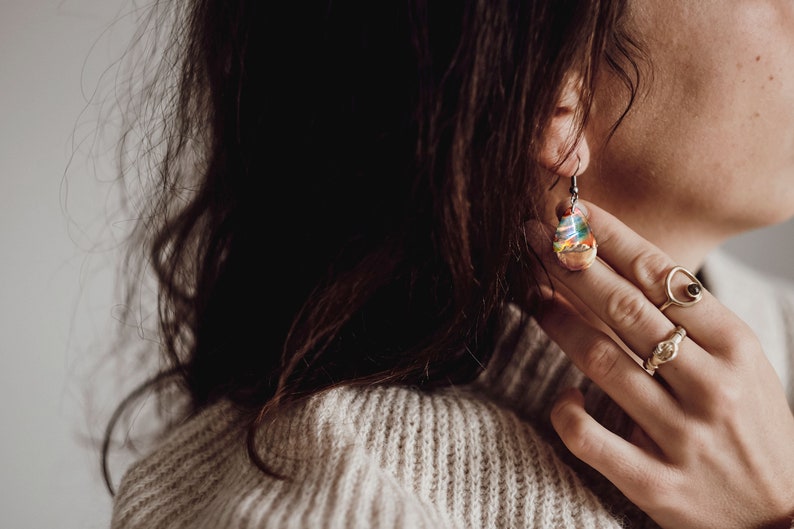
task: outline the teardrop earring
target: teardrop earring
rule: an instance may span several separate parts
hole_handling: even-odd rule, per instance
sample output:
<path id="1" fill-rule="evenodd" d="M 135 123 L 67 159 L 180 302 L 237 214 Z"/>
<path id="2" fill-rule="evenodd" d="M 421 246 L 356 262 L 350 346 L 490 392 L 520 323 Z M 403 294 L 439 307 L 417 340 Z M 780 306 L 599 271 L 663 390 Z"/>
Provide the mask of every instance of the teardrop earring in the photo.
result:
<path id="1" fill-rule="evenodd" d="M 571 177 L 571 186 L 569 190 L 571 194 L 571 203 L 562 216 L 557 227 L 553 243 L 553 249 L 561 265 L 571 271 L 579 271 L 590 267 L 595 260 L 597 251 L 597 243 L 586 217 L 582 211 L 577 205 L 579 191 L 577 183 L 577 178 L 581 165 L 581 160 L 577 154 L 578 162 L 577 169 Z"/>

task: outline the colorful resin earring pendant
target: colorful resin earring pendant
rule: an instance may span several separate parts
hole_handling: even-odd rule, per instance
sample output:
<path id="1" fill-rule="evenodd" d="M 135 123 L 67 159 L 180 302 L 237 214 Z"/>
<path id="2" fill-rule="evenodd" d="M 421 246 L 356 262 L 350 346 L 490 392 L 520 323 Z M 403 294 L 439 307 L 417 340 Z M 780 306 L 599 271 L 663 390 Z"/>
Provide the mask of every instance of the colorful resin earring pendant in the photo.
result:
<path id="1" fill-rule="evenodd" d="M 577 175 L 579 167 L 571 179 L 571 205 L 562 216 L 557 227 L 553 243 L 553 249 L 561 265 L 565 268 L 572 271 L 579 271 L 588 268 L 595 261 L 597 250 L 597 243 L 585 215 L 577 205 L 578 198 Z"/>

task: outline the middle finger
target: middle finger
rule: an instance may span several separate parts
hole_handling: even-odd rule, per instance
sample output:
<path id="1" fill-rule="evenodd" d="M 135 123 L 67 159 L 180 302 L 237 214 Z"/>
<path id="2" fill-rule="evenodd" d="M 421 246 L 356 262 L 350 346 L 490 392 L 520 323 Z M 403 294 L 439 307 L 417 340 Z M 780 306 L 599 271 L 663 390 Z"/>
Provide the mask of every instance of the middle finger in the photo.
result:
<path id="1" fill-rule="evenodd" d="M 614 332 L 621 341 L 642 361 L 650 357 L 654 348 L 659 342 L 669 339 L 675 326 L 648 298 L 647 294 L 635 284 L 598 258 L 588 270 L 571 272 L 559 266 L 549 248 L 542 251 L 548 265 L 547 269 L 555 280 L 564 284 L 568 290 Z M 702 390 L 702 373 L 710 368 L 711 356 L 689 338 L 685 338 L 679 346 L 680 352 L 674 361 L 660 367 L 655 376 L 664 373 L 663 377 L 675 394 L 685 398 Z M 635 244 L 636 247 L 624 249 L 629 251 L 628 255 L 636 255 L 640 252 L 650 254 L 655 247 L 637 236 L 633 241 L 638 240 L 645 244 Z M 656 250 L 658 254 L 654 258 L 672 268 L 673 263 L 662 251 Z M 599 215 L 599 234 L 609 220 Z M 616 229 L 609 225 L 608 233 Z M 613 235 L 606 243 L 615 240 Z"/>

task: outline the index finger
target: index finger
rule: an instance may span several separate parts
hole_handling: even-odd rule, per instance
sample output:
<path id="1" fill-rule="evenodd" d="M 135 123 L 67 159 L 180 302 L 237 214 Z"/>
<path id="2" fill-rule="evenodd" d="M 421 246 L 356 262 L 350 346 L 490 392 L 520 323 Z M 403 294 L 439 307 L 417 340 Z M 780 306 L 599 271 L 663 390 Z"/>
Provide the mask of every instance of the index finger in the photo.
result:
<path id="1" fill-rule="evenodd" d="M 655 245 L 643 238 L 617 218 L 589 201 L 585 206 L 590 224 L 595 227 L 598 244 L 598 258 L 634 285 L 658 308 L 668 300 L 666 281 L 668 273 L 678 264 L 667 254 Z M 703 287 L 700 301 L 685 307 L 670 305 L 662 312 L 671 322 L 685 326 L 690 338 L 712 353 L 732 351 L 736 339 L 727 332 L 715 332 L 715 329 L 729 329 L 744 328 L 745 324 Z M 681 293 L 690 281 L 685 274 L 680 273 L 673 276 L 671 288 L 678 299 L 686 299 L 686 295 Z"/>

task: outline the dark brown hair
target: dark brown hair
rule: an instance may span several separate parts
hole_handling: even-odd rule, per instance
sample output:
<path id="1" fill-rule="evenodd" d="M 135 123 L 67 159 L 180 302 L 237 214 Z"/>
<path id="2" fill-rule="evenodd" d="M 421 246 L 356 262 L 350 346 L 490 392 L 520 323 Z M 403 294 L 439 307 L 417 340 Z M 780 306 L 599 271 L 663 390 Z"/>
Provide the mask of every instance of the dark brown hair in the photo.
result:
<path id="1" fill-rule="evenodd" d="M 151 83 L 144 83 L 147 136 L 148 169 L 145 207 L 131 240 L 131 256 L 145 248 L 149 265 L 156 276 L 162 369 L 124 402 L 110 421 L 102 459 L 106 461 L 111 435 L 126 406 L 145 391 L 175 388 L 188 397 L 187 415 L 225 398 L 248 410 L 252 434 L 266 412 L 339 384 L 404 384 L 422 388 L 469 382 L 487 364 L 501 310 L 507 302 L 531 300 L 540 279 L 533 274 L 533 256 L 522 235 L 524 221 L 537 217 L 542 178 L 534 158 L 566 77 L 574 72 L 583 79 L 582 127 L 588 116 L 596 71 L 605 60 L 635 90 L 630 40 L 620 26 L 624 0 L 477 0 L 459 3 L 342 1 L 309 3 L 214 0 L 182 0 L 153 6 L 150 30 L 168 37 L 143 63 L 159 58 Z M 133 292 L 146 267 L 124 269 Z M 120 148 L 128 152 L 140 138 L 128 133 Z"/>

